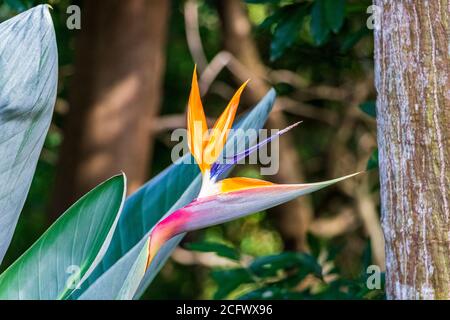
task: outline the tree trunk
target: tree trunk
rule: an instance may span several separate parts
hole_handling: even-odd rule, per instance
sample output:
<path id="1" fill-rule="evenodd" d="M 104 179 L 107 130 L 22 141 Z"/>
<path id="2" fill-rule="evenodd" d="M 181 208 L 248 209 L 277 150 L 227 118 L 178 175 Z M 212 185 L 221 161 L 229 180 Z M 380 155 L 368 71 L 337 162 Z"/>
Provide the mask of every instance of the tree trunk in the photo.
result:
<path id="1" fill-rule="evenodd" d="M 249 87 L 249 95 L 252 103 L 255 104 L 269 91 L 270 87 L 264 80 L 266 70 L 255 44 L 251 36 L 251 25 L 241 0 L 218 0 L 218 7 L 223 29 L 224 48 L 234 56 L 252 73 L 245 76 L 252 78 Z M 307 249 L 306 235 L 313 216 L 312 206 L 308 197 L 303 197 L 270 210 L 284 213 L 277 216 L 280 226 L 280 231 L 286 245 L 286 249 L 303 251 Z M 298 183 L 304 180 L 301 163 L 290 133 L 286 133 L 279 141 L 280 160 L 279 173 L 273 178 L 279 183 Z M 275 107 L 268 120 L 268 129 L 283 129 L 289 125 L 281 111 Z"/>
<path id="2" fill-rule="evenodd" d="M 122 0 L 95 1 L 87 0 L 83 2 L 82 30 L 77 43 L 77 57 L 70 102 L 71 107 L 65 132 L 56 184 L 56 189 L 53 207 L 53 219 L 60 214 L 78 198 L 104 180 L 123 171 L 127 174 L 129 193 L 144 183 L 147 177 L 153 142 L 153 134 L 151 128 L 152 119 L 159 113 L 162 82 L 165 65 L 165 46 L 168 23 L 170 1 Z"/>
<path id="3" fill-rule="evenodd" d="M 382 210 L 382 221 L 386 242 L 386 255 L 387 271 L 386 275 L 387 297 L 391 299 L 450 299 L 450 104 L 449 83 L 450 63 L 448 55 L 450 29 L 449 0 L 399 0 L 393 1 L 375 0 L 375 4 L 381 9 L 379 27 L 375 32 L 376 85 L 378 92 L 378 133 Z"/>

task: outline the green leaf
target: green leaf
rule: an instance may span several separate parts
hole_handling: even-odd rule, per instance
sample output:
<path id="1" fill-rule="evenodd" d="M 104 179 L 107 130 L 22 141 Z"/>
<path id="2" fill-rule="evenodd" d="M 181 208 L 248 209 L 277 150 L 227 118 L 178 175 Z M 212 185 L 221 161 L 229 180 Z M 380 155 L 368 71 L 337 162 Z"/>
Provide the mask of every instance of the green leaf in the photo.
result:
<path id="1" fill-rule="evenodd" d="M 307 240 L 308 246 L 312 255 L 313 256 L 317 258 L 319 257 L 321 250 L 322 246 L 321 239 L 320 239 L 311 233 L 309 231 L 307 235 Z"/>
<path id="2" fill-rule="evenodd" d="M 273 14 L 267 17 L 258 27 L 259 29 L 263 30 L 271 28 L 273 25 L 279 23 L 283 17 L 284 13 L 282 9 L 278 10 L 276 10 Z"/>
<path id="3" fill-rule="evenodd" d="M 346 0 L 324 0 L 325 17 L 328 25 L 333 32 L 338 33 L 342 27 L 345 17 L 345 12 Z"/>
<path id="4" fill-rule="evenodd" d="M 283 16 L 275 29 L 273 39 L 271 45 L 271 60 L 274 61 L 282 56 L 286 49 L 292 46 L 299 33 L 305 17 L 307 13 L 308 5 L 297 6 L 299 5 L 293 5 L 284 7 Z"/>
<path id="5" fill-rule="evenodd" d="M 25 10 L 30 7 L 30 3 L 29 1 L 15 0 L 5 0 L 5 3 L 12 9 L 18 12 L 21 12 Z"/>
<path id="6" fill-rule="evenodd" d="M 307 254 L 292 252 L 284 252 L 277 255 L 266 256 L 255 259 L 253 263 L 249 266 L 250 273 L 254 275 L 260 280 L 256 283 L 263 285 L 259 288 L 245 294 L 238 298 L 243 300 L 252 299 L 299 299 L 305 297 L 304 293 L 298 292 L 292 292 L 293 288 L 297 287 L 308 275 L 313 275 L 322 279 L 322 268 L 317 262 L 315 258 Z"/>
<path id="7" fill-rule="evenodd" d="M 120 294 L 124 279 L 134 278 L 129 271 L 146 248 L 149 234 L 154 226 L 159 220 L 192 201 L 198 194 L 201 184 L 201 177 L 197 165 L 182 164 L 185 159 L 192 157 L 188 155 L 178 163 L 171 166 L 127 199 L 124 209 L 110 247 L 101 263 L 86 282 L 82 289 L 74 294 L 71 298 L 90 299 L 130 299 L 134 296 L 125 296 Z M 263 127 L 273 106 L 275 98 L 275 91 L 271 90 L 255 108 L 235 125 L 234 129 L 259 129 Z M 146 289 L 184 236 L 183 234 L 168 241 L 160 250 L 146 274 L 135 297 L 139 297 Z M 226 147 L 226 154 L 234 154 L 235 146 L 233 140 L 233 135 L 230 135 Z M 238 141 L 237 151 L 242 152 L 248 145 L 246 141 Z M 249 141 L 251 146 L 257 141 Z"/>
<path id="8" fill-rule="evenodd" d="M 325 7 L 324 0 L 315 0 L 311 13 L 311 34 L 316 45 L 323 45 L 327 39 L 330 33 L 330 29 L 326 19 Z"/>
<path id="9" fill-rule="evenodd" d="M 86 281 L 81 287 L 81 289 L 73 293 L 70 299 L 87 300 L 128 300 L 132 299 L 140 284 L 145 272 L 148 246 L 149 246 L 149 237 L 145 237 L 105 272 L 96 278 L 92 285 L 86 286 Z"/>
<path id="10" fill-rule="evenodd" d="M 281 0 L 245 0 L 246 3 L 251 4 L 275 4 L 281 2 Z"/>
<path id="11" fill-rule="evenodd" d="M 379 158 L 378 149 L 375 149 L 372 154 L 369 160 L 368 161 L 367 166 L 367 170 L 370 170 L 378 168 L 379 164 Z"/>
<path id="12" fill-rule="evenodd" d="M 214 299 L 221 299 L 225 298 L 233 291 L 243 284 L 249 283 L 253 283 L 254 280 L 248 270 L 241 268 L 234 269 L 222 270 L 213 271 L 211 274 L 212 279 L 218 284 L 218 290 L 214 295 Z"/>
<path id="13" fill-rule="evenodd" d="M 290 252 L 284 252 L 277 255 L 266 256 L 255 259 L 249 267 L 251 271 L 255 274 L 260 277 L 268 277 L 275 276 L 279 270 L 292 268 L 297 267 L 301 268 L 308 273 L 311 273 L 317 276 L 321 277 L 322 273 L 321 266 L 317 262 L 315 258 L 309 255 L 304 253 Z"/>
<path id="14" fill-rule="evenodd" d="M 240 254 L 233 248 L 223 244 L 210 242 L 198 242 L 196 243 L 189 243 L 185 245 L 186 249 L 193 251 L 204 252 L 211 252 L 215 253 L 219 256 L 227 258 L 232 260 L 239 261 L 240 259 Z"/>
<path id="15" fill-rule="evenodd" d="M 376 118 L 376 102 L 374 101 L 369 101 L 360 105 L 360 109 L 365 113 L 370 116 L 374 118 Z"/>
<path id="16" fill-rule="evenodd" d="M 21 14 L 0 24 L 0 158 L 0 264 L 3 258 L 11 240 L 16 225 L 30 187 L 37 163 L 51 120 L 56 97 L 57 77 L 57 49 L 53 25 L 47 6 L 42 5 Z"/>
<path id="17" fill-rule="evenodd" d="M 275 285 L 271 285 L 269 286 L 265 286 L 256 290 L 247 293 L 243 295 L 238 298 L 240 300 L 305 300 L 305 295 L 300 292 L 292 292 L 288 291 L 284 288 L 281 288 Z"/>
<path id="18" fill-rule="evenodd" d="M 364 251 L 363 249 L 362 258 L 362 274 L 363 276 L 367 276 L 367 274 L 366 272 L 368 267 L 372 265 L 373 265 L 372 256 L 373 258 L 372 249 L 371 240 L 369 239 L 366 244 Z"/>
<path id="19" fill-rule="evenodd" d="M 117 296 L 118 300 L 127 300 L 132 298 L 138 289 L 142 279 L 145 275 L 147 267 L 148 250 L 150 243 L 150 238 L 147 238 L 144 245 L 141 249 L 130 270 L 128 273 L 124 273 L 125 277 L 123 283 L 120 287 L 120 290 Z"/>
<path id="20" fill-rule="evenodd" d="M 64 299 L 76 290 L 77 286 L 82 284 L 100 261 L 108 247 L 119 218 L 126 194 L 126 180 L 124 174 L 112 178 L 97 187 L 85 195 L 70 208 L 38 239 L 36 243 L 0 276 L 0 299 L 43 300 Z"/>
<path id="21" fill-rule="evenodd" d="M 346 35 L 340 46 L 340 52 L 341 54 L 345 54 L 351 49 L 362 39 L 366 36 L 370 34 L 371 31 L 365 26 L 359 30 L 350 34 Z"/>

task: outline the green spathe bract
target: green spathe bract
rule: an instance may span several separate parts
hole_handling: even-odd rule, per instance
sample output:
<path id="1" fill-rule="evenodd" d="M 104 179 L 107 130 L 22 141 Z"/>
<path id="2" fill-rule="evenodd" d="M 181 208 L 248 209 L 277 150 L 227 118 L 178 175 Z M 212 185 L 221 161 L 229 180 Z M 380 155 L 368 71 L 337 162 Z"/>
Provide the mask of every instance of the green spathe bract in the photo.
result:
<path id="1" fill-rule="evenodd" d="M 57 79 L 57 49 L 53 25 L 47 6 L 43 5 L 27 11 L 5 22 L 0 25 L 0 200 L 0 264 L 3 258 L 11 240 L 13 233 L 30 187 L 37 163 L 51 120 L 56 97 Z"/>
<path id="2" fill-rule="evenodd" d="M 108 180 L 85 195 L 70 208 L 42 235 L 40 239 L 0 276 L 0 299 L 33 299 L 46 300 L 63 299 L 70 295 L 90 274 L 101 259 L 109 245 L 125 200 L 126 188 L 126 180 L 125 175 L 119 175 Z"/>

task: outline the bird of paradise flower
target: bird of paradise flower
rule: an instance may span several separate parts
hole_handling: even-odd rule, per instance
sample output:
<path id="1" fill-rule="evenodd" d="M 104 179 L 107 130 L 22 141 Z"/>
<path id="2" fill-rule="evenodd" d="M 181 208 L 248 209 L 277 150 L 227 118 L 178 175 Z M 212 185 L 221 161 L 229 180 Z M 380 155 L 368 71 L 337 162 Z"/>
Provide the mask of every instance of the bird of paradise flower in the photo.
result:
<path id="1" fill-rule="evenodd" d="M 248 81 L 243 84 L 237 91 L 222 114 L 209 132 L 202 103 L 197 79 L 196 70 L 194 70 L 191 92 L 189 97 L 187 117 L 188 146 L 202 173 L 202 185 L 200 193 L 196 199 L 184 207 L 175 211 L 159 222 L 152 230 L 148 244 L 146 269 L 148 269 L 154 258 L 164 243 L 179 234 L 196 230 L 220 224 L 246 216 L 253 213 L 265 210 L 326 187 L 359 174 L 357 173 L 332 180 L 308 184 L 276 184 L 262 180 L 240 177 L 221 180 L 220 177 L 225 173 L 235 164 L 271 141 L 298 125 L 297 123 L 283 130 L 241 153 L 235 155 L 226 162 L 217 160 L 222 152 L 235 117 L 241 95 L 247 85 Z"/>

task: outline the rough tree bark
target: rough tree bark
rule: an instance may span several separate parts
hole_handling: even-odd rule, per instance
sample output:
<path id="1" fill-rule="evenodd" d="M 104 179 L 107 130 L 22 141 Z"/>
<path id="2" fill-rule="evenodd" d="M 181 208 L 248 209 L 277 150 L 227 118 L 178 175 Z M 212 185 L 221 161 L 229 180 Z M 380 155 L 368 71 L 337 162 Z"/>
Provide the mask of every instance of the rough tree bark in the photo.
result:
<path id="1" fill-rule="evenodd" d="M 252 103 L 257 103 L 268 91 L 271 87 L 263 80 L 266 72 L 257 48 L 251 36 L 251 25 L 243 4 L 241 0 L 219 0 L 218 5 L 223 31 L 223 37 L 225 49 L 234 55 L 245 67 L 251 71 L 251 75 L 245 75 L 252 78 L 249 86 L 249 95 Z M 271 210 L 284 212 L 276 217 L 280 220 L 280 230 L 287 249 L 303 251 L 307 249 L 306 235 L 313 216 L 312 206 L 308 197 L 303 197 Z M 273 179 L 280 183 L 297 183 L 305 180 L 303 174 L 300 160 L 293 143 L 292 134 L 286 133 L 280 141 L 280 161 L 279 172 Z M 281 129 L 289 125 L 280 109 L 275 108 L 268 119 L 268 128 Z"/>
<path id="2" fill-rule="evenodd" d="M 76 72 L 73 80 L 70 103 L 71 107 L 67 122 L 56 184 L 55 198 L 52 210 L 54 219 L 78 198 L 102 181 L 123 170 L 127 174 L 129 193 L 146 181 L 152 149 L 153 134 L 151 128 L 152 119 L 158 114 L 160 102 L 163 72 L 165 65 L 165 46 L 168 23 L 170 1 L 122 0 L 95 1 L 85 0 L 82 9 L 82 29 L 77 44 Z"/>
<path id="3" fill-rule="evenodd" d="M 386 259 L 387 267 L 386 282 L 388 299 L 450 299 L 450 105 L 449 80 L 450 68 L 449 51 L 450 19 L 450 2 L 446 0 L 398 0 L 394 1 L 376 0 L 374 2 L 381 10 L 379 26 L 375 32 L 376 85 L 378 92 L 378 137 L 380 164 L 382 212 L 382 221 L 386 242 Z"/>

